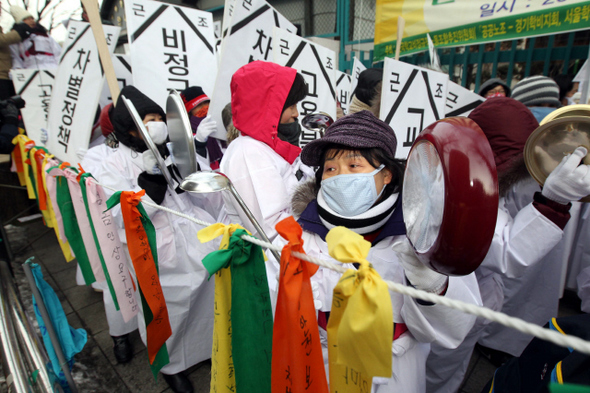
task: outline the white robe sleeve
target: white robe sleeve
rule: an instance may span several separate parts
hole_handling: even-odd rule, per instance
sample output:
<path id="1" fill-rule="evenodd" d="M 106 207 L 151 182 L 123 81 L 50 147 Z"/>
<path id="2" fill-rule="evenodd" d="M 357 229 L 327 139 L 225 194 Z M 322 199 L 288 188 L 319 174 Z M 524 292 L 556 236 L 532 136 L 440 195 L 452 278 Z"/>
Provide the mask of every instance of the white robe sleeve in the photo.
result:
<path id="1" fill-rule="evenodd" d="M 404 301 L 401 312 L 404 322 L 411 333 L 419 342 L 428 343 L 435 343 L 446 348 L 456 348 L 463 340 L 470 331 L 476 320 L 475 316 L 441 305 L 420 305 L 416 299 L 404 295 Z M 481 306 L 482 302 L 475 274 L 462 277 L 450 277 L 445 297 Z"/>
<path id="2" fill-rule="evenodd" d="M 12 60 L 12 69 L 23 69 L 24 67 L 23 62 L 20 56 L 20 43 L 16 43 L 18 44 L 13 44 L 9 46 L 11 54 Z"/>
<path id="3" fill-rule="evenodd" d="M 52 38 L 51 37 L 51 42 L 52 52 L 55 58 L 56 62 L 58 62 L 59 64 L 60 55 L 61 57 L 62 47 Z"/>
<path id="4" fill-rule="evenodd" d="M 510 278 L 515 278 L 521 276 L 526 268 L 534 264 L 540 260 L 559 242 L 563 235 L 563 231 L 554 223 L 541 213 L 530 203 L 517 213 L 513 220 L 502 204 L 498 210 L 498 217 L 492 243 L 488 252 L 481 265 L 496 273 L 504 275 Z"/>
<path id="5" fill-rule="evenodd" d="M 243 152 L 231 158 L 237 161 L 230 164 L 230 170 L 225 173 L 230 178 L 239 194 L 271 241 L 278 235 L 274 225 L 291 215 L 290 202 L 290 196 L 284 180 L 273 157 L 261 150 L 258 155 L 254 152 Z M 256 232 L 250 221 L 234 199 L 227 192 L 224 196 L 225 204 L 229 206 L 228 212 L 231 216 L 231 208 L 238 214 L 242 224 L 253 233 Z"/>

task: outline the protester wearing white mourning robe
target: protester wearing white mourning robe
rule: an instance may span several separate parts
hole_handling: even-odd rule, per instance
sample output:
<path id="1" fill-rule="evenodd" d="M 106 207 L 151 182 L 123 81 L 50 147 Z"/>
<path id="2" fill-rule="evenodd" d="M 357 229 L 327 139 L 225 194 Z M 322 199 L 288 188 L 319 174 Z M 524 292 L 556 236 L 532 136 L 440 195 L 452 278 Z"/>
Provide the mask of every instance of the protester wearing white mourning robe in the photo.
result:
<path id="1" fill-rule="evenodd" d="M 317 167 L 316 178 L 301 184 L 294 193 L 292 201 L 294 215 L 303 229 L 304 250 L 307 255 L 341 265 L 330 257 L 325 238 L 329 230 L 337 226 L 343 226 L 363 236 L 371 245 L 367 259 L 383 279 L 406 285 L 450 298 L 482 305 L 474 273 L 464 277 L 451 277 L 432 271 L 419 262 L 406 236 L 406 229 L 403 220 L 401 198 L 404 165 L 394 158 L 397 142 L 392 128 L 366 110 L 340 118 L 327 129 L 324 137 L 308 143 L 303 149 L 301 159 L 307 165 Z M 392 342 L 392 378 L 372 378 L 372 393 L 425 392 L 425 363 L 432 342 L 450 348 L 458 346 L 475 321 L 475 317 L 443 306 L 424 302 L 390 291 L 394 324 Z M 319 312 L 318 321 L 326 371 L 329 376 L 326 327 L 332 305 L 332 293 L 342 274 L 321 266 L 311 278 L 312 286 L 318 285 L 318 293 L 314 296 Z M 278 268 L 278 263 L 271 257 L 267 265 L 267 274 L 272 275 Z M 278 236 L 273 243 L 282 247 L 286 241 Z M 270 287 L 272 296 L 276 297 L 276 284 Z M 357 269 L 353 264 L 345 264 L 346 268 Z"/>
<path id="2" fill-rule="evenodd" d="M 542 192 L 536 192 L 532 200 L 512 216 L 510 209 L 510 200 L 519 197 L 514 195 L 509 196 L 508 192 L 523 179 L 526 170 L 524 166 L 523 151 L 526 140 L 538 124 L 531 112 L 521 103 L 506 97 L 495 97 L 484 102 L 468 116 L 481 127 L 491 145 L 499 177 L 500 199 L 497 222 L 490 250 L 476 273 L 484 306 L 500 312 L 504 301 L 503 278 L 525 277 L 528 269 L 543 259 L 562 239 L 564 227 L 569 219 L 570 202 L 590 194 L 590 176 L 586 175 L 590 167 L 583 165 L 578 168 L 584 148 L 578 149 L 571 155 L 563 158 L 562 163 L 549 175 Z M 433 344 L 427 363 L 427 392 L 456 392 L 460 386 L 466 371 L 474 347 L 489 321 L 479 318 L 461 345 L 452 351 Z M 552 293 L 555 286 L 559 287 L 559 275 L 548 277 L 542 270 L 539 277 L 526 278 L 536 280 L 542 276 L 545 287 L 540 288 Z M 522 306 L 526 307 L 525 299 Z M 547 274 L 552 274 L 550 268 Z"/>
<path id="3" fill-rule="evenodd" d="M 208 253 L 216 249 L 215 245 L 201 244 L 197 239 L 196 234 L 200 227 L 190 221 L 172 214 L 144 205 L 156 231 L 158 261 L 160 280 L 169 315 L 172 335 L 166 342 L 170 362 L 160 370 L 174 392 L 192 392 L 193 388 L 183 371 L 197 363 L 210 358 L 212 346 L 214 288 L 213 281 L 207 281 L 208 275 L 201 261 Z M 119 99 L 111 117 L 115 134 L 120 143 L 117 151 L 107 157 L 94 175 L 101 184 L 119 190 L 140 191 L 143 187 L 147 193 L 144 199 L 187 214 L 207 222 L 214 222 L 213 218 L 202 209 L 191 204 L 187 194 L 174 195 L 161 174 L 154 168 L 155 158 L 142 140 L 130 115 L 123 102 Z M 152 139 L 162 151 L 167 138 L 167 130 L 163 121 L 165 114 L 159 106 L 132 86 L 126 86 L 120 94 L 131 100 L 141 116 Z M 119 226 L 119 235 L 122 242 L 127 243 L 119 207 L 113 209 L 113 215 Z M 146 344 L 146 330 L 143 321 L 143 311 L 140 307 L 138 322 L 142 339 Z M 105 192 L 110 196 L 113 192 L 105 188 Z M 134 276 L 133 266 L 129 266 Z"/>
<path id="4" fill-rule="evenodd" d="M 59 60 L 62 48 L 48 33 L 44 26 L 38 23 L 30 13 L 21 7 L 13 5 L 9 10 L 14 19 L 16 24 L 23 22 L 31 28 L 31 32 L 30 36 L 19 43 L 13 44 L 10 47 L 12 58 L 12 69 L 42 69 L 57 68 L 59 65 Z"/>
<path id="5" fill-rule="evenodd" d="M 233 75 L 231 85 L 232 98 L 231 105 L 234 125 L 242 134 L 231 142 L 222 159 L 220 167 L 222 173 L 227 175 L 246 204 L 271 240 L 277 236 L 275 225 L 283 219 L 291 215 L 290 196 L 298 182 L 313 174 L 311 169 L 302 164 L 298 158 L 300 152 L 299 143 L 301 128 L 297 120 L 298 116 L 297 103 L 307 95 L 307 85 L 302 77 L 296 70 L 269 62 L 255 61 L 242 67 Z M 231 222 L 241 224 L 255 235 L 256 231 L 243 211 L 229 194 L 224 193 L 225 209 Z"/>
<path id="6" fill-rule="evenodd" d="M 92 287 L 102 291 L 106 317 L 109 328 L 109 334 L 112 338 L 114 344 L 113 349 L 115 357 L 118 363 L 126 363 L 132 360 L 133 354 L 133 349 L 128 334 L 134 331 L 138 328 L 136 315 L 125 323 L 122 313 L 116 309 L 112 296 L 106 281 L 99 283 L 93 283 Z M 98 172 L 104 159 L 117 151 L 118 148 L 103 144 L 87 150 L 82 158 L 81 165 L 84 171 L 93 175 Z M 108 105 L 103 111 L 100 118 L 100 125 L 103 129 L 112 131 L 112 125 L 108 112 L 112 105 Z M 78 264 L 77 269 L 77 281 L 78 285 L 85 285 L 80 269 Z"/>

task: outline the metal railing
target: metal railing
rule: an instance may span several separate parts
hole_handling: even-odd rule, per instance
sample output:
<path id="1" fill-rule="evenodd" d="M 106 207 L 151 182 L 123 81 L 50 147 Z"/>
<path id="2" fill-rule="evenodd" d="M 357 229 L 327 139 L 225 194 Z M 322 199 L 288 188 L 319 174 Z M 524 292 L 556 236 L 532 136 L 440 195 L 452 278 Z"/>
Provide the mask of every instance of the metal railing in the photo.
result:
<path id="1" fill-rule="evenodd" d="M 53 386 L 46 367 L 49 360 L 40 339 L 31 323 L 29 316 L 20 299 L 15 282 L 7 261 L 0 259 L 0 337 L 2 368 L 6 377 L 8 392 L 22 393 L 35 392 L 58 392 L 63 390 L 57 381 Z"/>

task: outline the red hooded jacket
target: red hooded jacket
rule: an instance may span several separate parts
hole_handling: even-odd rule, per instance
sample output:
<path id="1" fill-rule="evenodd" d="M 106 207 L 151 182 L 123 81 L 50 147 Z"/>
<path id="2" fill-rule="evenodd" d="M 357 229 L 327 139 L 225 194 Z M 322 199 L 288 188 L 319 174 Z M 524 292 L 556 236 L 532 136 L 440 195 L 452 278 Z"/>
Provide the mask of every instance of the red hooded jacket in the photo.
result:
<path id="1" fill-rule="evenodd" d="M 273 63 L 261 61 L 255 61 L 242 67 L 233 75 L 231 83 L 231 102 L 233 122 L 235 127 L 243 134 L 266 144 L 287 161 L 292 164 L 301 152 L 300 148 L 278 138 L 277 131 L 284 105 L 296 75 L 296 70 Z"/>

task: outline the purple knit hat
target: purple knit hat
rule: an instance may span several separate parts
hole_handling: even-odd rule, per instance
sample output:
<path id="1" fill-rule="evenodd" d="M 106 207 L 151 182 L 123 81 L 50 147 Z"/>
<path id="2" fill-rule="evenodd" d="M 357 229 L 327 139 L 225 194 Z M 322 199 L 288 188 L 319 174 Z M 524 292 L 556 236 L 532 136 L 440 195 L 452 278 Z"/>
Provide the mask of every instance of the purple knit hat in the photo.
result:
<path id="1" fill-rule="evenodd" d="M 302 150 L 301 155 L 301 159 L 303 163 L 309 166 L 320 166 L 322 154 L 328 145 L 336 144 L 354 149 L 375 148 L 381 148 L 388 156 L 395 157 L 397 141 L 394 131 L 388 124 L 380 120 L 367 110 L 365 110 L 342 117 L 327 128 L 325 136 L 308 143 Z"/>

